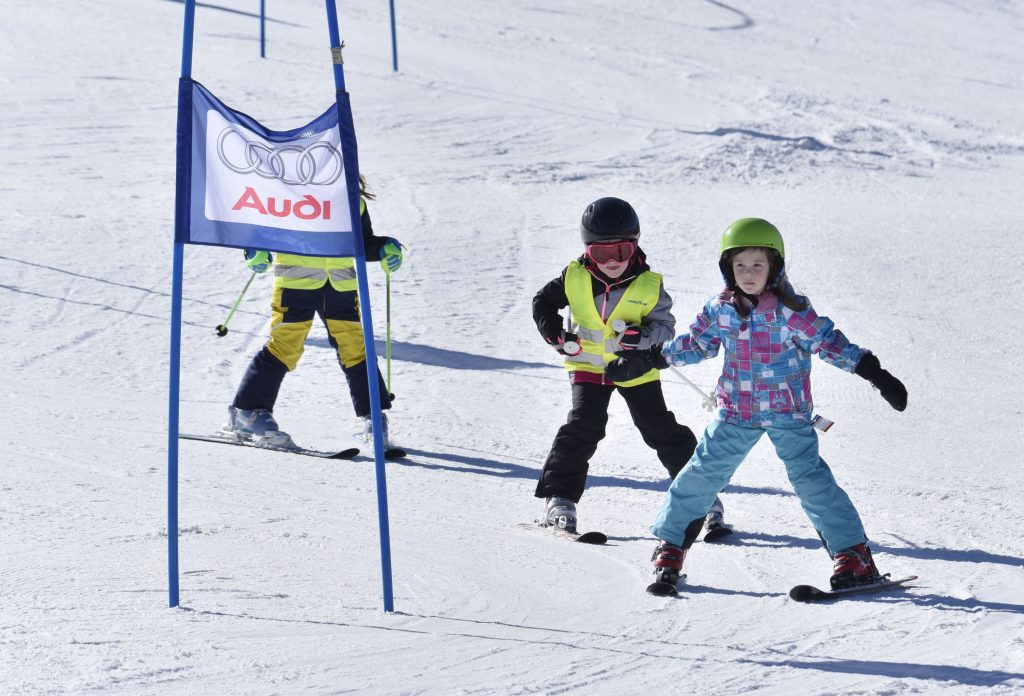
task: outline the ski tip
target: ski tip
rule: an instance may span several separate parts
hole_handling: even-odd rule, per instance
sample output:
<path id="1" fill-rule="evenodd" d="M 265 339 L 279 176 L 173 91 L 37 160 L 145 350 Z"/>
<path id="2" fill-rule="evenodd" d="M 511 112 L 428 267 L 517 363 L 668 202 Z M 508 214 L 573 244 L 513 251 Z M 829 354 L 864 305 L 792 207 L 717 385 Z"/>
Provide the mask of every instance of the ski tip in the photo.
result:
<path id="1" fill-rule="evenodd" d="M 704 535 L 703 540 L 706 543 L 713 543 L 724 540 L 732 535 L 734 530 L 731 527 L 719 526 L 710 530 Z"/>
<path id="2" fill-rule="evenodd" d="M 360 454 L 360 450 L 353 447 L 336 452 L 327 457 L 331 459 L 349 460 L 353 459 Z"/>
<path id="3" fill-rule="evenodd" d="M 580 543 L 600 545 L 607 544 L 608 538 L 604 533 L 597 531 L 589 531 L 577 536 L 575 540 Z"/>
<path id="4" fill-rule="evenodd" d="M 385 451 L 384 457 L 386 461 L 392 461 L 404 458 L 408 455 L 405 449 L 399 448 L 391 448 Z"/>
<path id="5" fill-rule="evenodd" d="M 649 594 L 656 596 L 678 596 L 678 589 L 674 584 L 658 581 L 647 586 L 646 591 Z"/>
<path id="6" fill-rule="evenodd" d="M 820 590 L 810 585 L 799 585 L 792 588 L 789 592 L 789 597 L 795 601 L 806 602 L 815 600 L 826 594 Z"/>

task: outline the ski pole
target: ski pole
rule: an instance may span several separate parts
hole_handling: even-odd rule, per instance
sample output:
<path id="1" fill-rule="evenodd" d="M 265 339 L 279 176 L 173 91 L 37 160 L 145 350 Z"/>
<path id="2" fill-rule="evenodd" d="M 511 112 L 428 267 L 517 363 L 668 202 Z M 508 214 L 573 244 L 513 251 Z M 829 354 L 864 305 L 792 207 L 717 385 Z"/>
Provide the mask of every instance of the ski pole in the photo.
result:
<path id="1" fill-rule="evenodd" d="M 713 411 L 717 404 L 714 396 L 706 394 L 695 384 L 691 381 L 679 370 L 670 364 L 669 369 L 679 377 L 702 397 L 702 407 L 709 412 Z M 612 328 L 618 335 L 617 340 L 621 341 L 621 339 L 627 327 L 626 322 L 620 319 L 612 321 Z"/>
<path id="2" fill-rule="evenodd" d="M 386 361 L 387 389 L 390 399 L 391 391 L 391 281 L 391 271 L 386 269 Z"/>
<path id="3" fill-rule="evenodd" d="M 228 332 L 228 324 L 236 310 L 242 299 L 246 293 L 257 273 L 253 270 L 252 274 L 236 300 L 224 322 L 216 327 L 217 337 L 224 337 Z"/>
<path id="4" fill-rule="evenodd" d="M 706 394 L 695 384 L 691 381 L 679 370 L 670 364 L 669 369 L 683 380 L 687 384 L 697 392 L 702 398 L 702 406 L 706 411 L 710 412 L 714 410 L 717 404 L 714 396 Z"/>

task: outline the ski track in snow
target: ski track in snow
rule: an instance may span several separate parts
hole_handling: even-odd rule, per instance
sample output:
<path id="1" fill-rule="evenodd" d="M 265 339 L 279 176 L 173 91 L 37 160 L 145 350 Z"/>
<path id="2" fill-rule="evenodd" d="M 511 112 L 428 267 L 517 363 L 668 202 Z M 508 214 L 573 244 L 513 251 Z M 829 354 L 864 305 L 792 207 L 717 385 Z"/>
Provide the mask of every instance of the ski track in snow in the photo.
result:
<path id="1" fill-rule="evenodd" d="M 393 435 L 411 454 L 386 466 L 396 612 L 382 612 L 376 483 L 370 458 L 333 462 L 196 442 L 179 443 L 181 607 L 167 609 L 167 394 L 176 94 L 183 3 L 88 0 L 71 8 L 23 4 L 6 8 L 7 34 L 0 48 L 4 165 L 0 259 L 2 398 L 0 694 L 623 694 L 658 689 L 698 694 L 1012 694 L 1024 687 L 1024 508 L 1015 446 L 1023 371 L 1011 288 L 1024 272 L 1019 243 L 1024 156 L 1021 3 L 1001 1 L 807 6 L 790 0 L 766 6 L 712 0 L 666 3 L 428 2 L 397 7 L 401 72 L 391 73 L 386 3 L 340 7 L 347 79 L 376 231 L 408 244 L 407 263 L 392 280 Z M 872 349 L 909 388 L 910 408 L 898 415 L 863 381 L 817 361 L 813 375 L 817 409 L 837 424 L 822 440 L 822 453 L 863 516 L 881 571 L 921 576 L 907 591 L 867 595 L 832 605 L 802 605 L 787 599 L 792 584 L 827 585 L 830 564 L 767 441 L 759 443 L 723 495 L 735 533 L 726 544 L 695 544 L 678 599 L 648 597 L 653 518 L 668 482 L 617 397 L 580 506 L 581 527 L 608 533 L 606 547 L 576 545 L 516 527 L 541 513 L 533 489 L 552 438 L 571 405 L 564 370 L 532 325 L 531 296 L 579 253 L 578 219 L 587 202 L 606 194 L 627 198 L 639 210 L 648 260 L 664 276 L 681 330 L 722 282 L 715 262 L 720 231 L 735 218 L 757 214 L 780 224 L 794 283 L 856 343 Z M 321 2 L 269 3 L 268 59 L 258 59 L 258 30 L 250 4 L 229 0 L 197 8 L 194 76 L 233 106 L 276 128 L 306 122 L 333 98 Z M 183 288 L 181 431 L 218 429 L 247 361 L 266 339 L 271 278 L 254 280 L 222 339 L 214 335 L 248 278 L 237 249 L 188 247 Z M 346 443 L 356 427 L 341 372 L 322 326 L 315 325 L 298 369 L 285 380 L 275 413 L 300 444 L 323 449 Z M 666 373 L 664 393 L 677 418 L 700 433 L 708 419 L 688 386 Z M 368 263 L 378 349 L 384 350 L 385 276 Z M 721 359 L 685 370 L 703 390 L 713 389 Z M 55 35 L 72 61 L 42 60 Z"/>

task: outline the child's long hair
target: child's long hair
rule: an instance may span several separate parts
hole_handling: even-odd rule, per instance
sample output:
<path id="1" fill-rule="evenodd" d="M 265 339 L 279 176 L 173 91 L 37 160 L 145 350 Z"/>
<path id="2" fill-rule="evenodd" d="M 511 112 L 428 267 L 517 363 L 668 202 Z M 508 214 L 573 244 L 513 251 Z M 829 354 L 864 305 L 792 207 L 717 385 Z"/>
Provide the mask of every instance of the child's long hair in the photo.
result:
<path id="1" fill-rule="evenodd" d="M 771 290 L 785 307 L 798 312 L 805 310 L 810 306 L 809 300 L 795 291 L 786 274 L 784 260 L 777 250 L 765 247 L 743 247 L 729 250 L 723 255 L 720 266 L 725 277 L 727 288 L 737 297 L 747 301 L 735 301 L 736 312 L 743 318 L 747 318 L 752 307 L 757 305 L 757 298 L 742 292 L 737 286 L 732 269 L 732 258 L 738 253 L 753 248 L 762 249 L 766 252 L 770 265 L 769 278 L 765 289 Z"/>
<path id="2" fill-rule="evenodd" d="M 366 180 L 362 174 L 359 174 L 359 181 L 360 195 L 367 200 L 375 200 L 376 195 L 369 191 Z"/>

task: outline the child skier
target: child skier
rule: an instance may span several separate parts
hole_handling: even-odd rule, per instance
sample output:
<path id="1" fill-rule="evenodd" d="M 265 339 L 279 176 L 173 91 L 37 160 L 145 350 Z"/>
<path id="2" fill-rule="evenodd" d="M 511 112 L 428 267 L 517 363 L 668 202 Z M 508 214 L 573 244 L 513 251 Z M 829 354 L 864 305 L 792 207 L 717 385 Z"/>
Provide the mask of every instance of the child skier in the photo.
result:
<path id="1" fill-rule="evenodd" d="M 708 426 L 693 456 L 671 485 L 651 531 L 662 541 L 652 557 L 657 579 L 675 585 L 686 554 L 699 531 L 704 513 L 761 436 L 767 433 L 784 464 L 797 497 L 835 563 L 830 583 L 835 590 L 880 579 L 857 511 L 818 453 L 817 434 L 812 424 L 812 402 L 809 379 L 812 355 L 869 381 L 895 410 L 903 411 L 908 403 L 905 385 L 881 367 L 876 355 L 849 342 L 827 317 L 817 315 L 806 298 L 795 293 L 785 274 L 783 239 L 777 228 L 762 218 L 744 218 L 733 223 L 722 236 L 720 266 L 727 290 L 709 300 L 686 334 L 676 337 L 662 353 L 671 364 L 694 364 L 725 351 L 723 371 L 716 388 L 718 417 Z"/>
<path id="2" fill-rule="evenodd" d="M 662 285 L 662 276 L 651 271 L 637 243 L 640 232 L 638 217 L 628 202 L 608 196 L 591 203 L 583 213 L 580 230 L 586 253 L 569 263 L 559 277 L 546 284 L 533 299 L 533 317 L 544 340 L 564 356 L 572 387 L 572 407 L 566 423 L 559 429 L 540 476 L 535 495 L 546 500 L 543 524 L 575 532 L 577 524 L 576 504 L 584 492 L 589 462 L 605 432 L 611 395 L 618 390 L 646 444 L 656 450 L 658 458 L 673 478 L 694 452 L 696 438 L 688 427 L 678 424 L 664 402 L 657 369 L 645 367 L 629 379 L 613 379 L 605 374 L 605 366 L 619 355 L 627 356 L 617 362 L 643 363 L 642 357 L 673 337 L 675 321 L 671 313 L 672 301 Z M 564 329 L 560 310 L 569 305 L 571 316 L 569 330 Z M 712 522 L 721 524 L 722 507 L 718 502 Z M 611 326 L 624 321 L 626 329 L 616 333 Z"/>
<path id="3" fill-rule="evenodd" d="M 363 434 L 368 441 L 372 436 L 371 409 L 363 333 L 360 322 L 354 261 L 351 257 L 318 257 L 278 254 L 275 268 L 270 340 L 254 357 L 245 373 L 229 410 L 229 421 L 225 429 L 244 439 L 259 440 L 281 446 L 291 445 L 291 437 L 280 429 L 272 413 L 284 376 L 295 368 L 304 350 L 304 342 L 317 314 L 328 330 L 330 345 L 337 351 L 339 362 L 346 378 L 356 415 L 361 419 Z M 374 199 L 360 174 L 360 206 L 363 241 L 367 259 L 378 259 L 387 273 L 400 269 L 403 258 L 402 245 L 394 238 L 374 236 L 365 201 Z M 247 266 L 258 273 L 265 272 L 275 259 L 267 251 L 245 250 Z M 377 373 L 382 410 L 391 408 L 390 396 L 378 369 Z M 387 416 L 382 414 L 384 447 L 389 447 Z"/>

